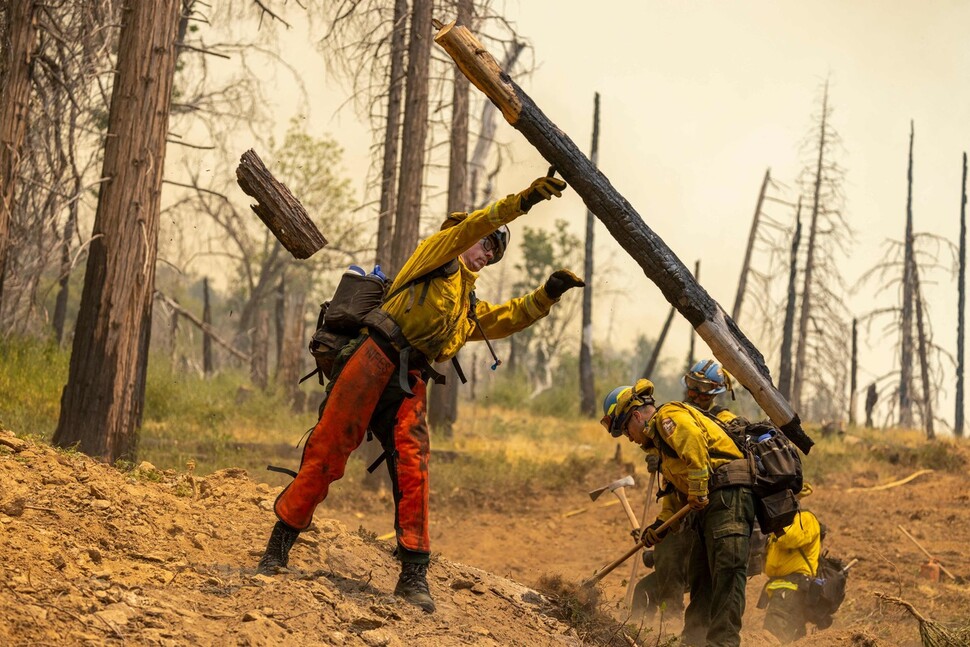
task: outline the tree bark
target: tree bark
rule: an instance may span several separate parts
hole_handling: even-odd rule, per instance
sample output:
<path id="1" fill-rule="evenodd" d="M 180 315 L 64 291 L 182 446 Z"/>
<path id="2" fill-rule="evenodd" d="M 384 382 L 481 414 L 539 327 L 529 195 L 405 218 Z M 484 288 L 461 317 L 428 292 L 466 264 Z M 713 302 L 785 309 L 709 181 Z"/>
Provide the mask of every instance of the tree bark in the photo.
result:
<path id="1" fill-rule="evenodd" d="M 964 382 L 965 366 L 964 361 L 965 339 L 966 270 L 966 212 L 967 196 L 966 192 L 967 176 L 967 155 L 964 151 L 962 161 L 963 165 L 962 174 L 960 220 L 958 291 L 957 361 L 956 404 L 954 431 L 955 436 L 959 438 L 964 436 Z"/>
<path id="2" fill-rule="evenodd" d="M 796 290 L 798 253 L 801 235 L 801 221 L 800 217 L 802 205 L 801 198 L 799 198 L 796 214 L 796 223 L 790 251 L 790 268 L 785 316 L 783 327 L 783 334 L 780 352 L 779 385 L 779 390 L 786 399 L 791 399 L 792 363 L 792 351 L 797 294 Z"/>
<path id="3" fill-rule="evenodd" d="M 72 259 L 70 242 L 74 235 L 77 225 L 79 197 L 82 190 L 82 179 L 79 174 L 75 174 L 74 181 L 74 195 L 76 199 L 71 201 L 68 211 L 68 216 L 65 222 L 61 244 L 60 274 L 58 280 L 58 289 L 55 301 L 55 309 L 52 323 L 57 341 L 59 345 L 63 344 L 67 317 L 67 310 L 70 292 L 70 279 Z"/>
<path id="4" fill-rule="evenodd" d="M 914 264 L 913 271 L 914 295 L 918 345 L 918 350 L 921 373 L 924 427 L 927 439 L 931 440 L 935 439 L 932 387 L 930 380 L 928 350 L 929 343 L 928 336 L 924 325 L 923 306 L 918 268 Z"/>
<path id="5" fill-rule="evenodd" d="M 381 189 L 379 201 L 378 231 L 375 264 L 384 266 L 385 270 L 390 271 L 394 222 L 394 206 L 396 202 L 396 184 L 398 165 L 398 148 L 401 134 L 400 129 L 401 109 L 404 81 L 405 41 L 408 6 L 408 0 L 395 0 L 393 18 L 394 22 L 391 41 L 388 101 L 381 175 Z"/>
<path id="6" fill-rule="evenodd" d="M 607 179 L 563 132 L 547 119 L 531 99 L 500 68 L 484 47 L 466 28 L 452 24 L 441 29 L 435 39 L 452 57 L 466 76 L 496 104 L 506 118 L 562 175 L 625 250 L 638 262 L 647 277 L 656 283 L 666 298 L 695 328 L 721 362 L 750 392 L 769 417 L 806 453 L 814 442 L 802 431 L 797 414 L 772 385 L 769 372 L 762 356 L 725 312 L 693 278 L 689 271 L 664 242 L 646 224 L 625 198 L 614 189 Z"/>
<path id="7" fill-rule="evenodd" d="M 116 75 L 109 114 L 109 125 L 101 177 L 112 178 L 101 187 L 70 363 L 68 382 L 63 391 L 60 419 L 53 438 L 54 445 L 65 447 L 76 446 L 85 453 L 113 462 L 120 458 L 135 459 L 137 448 L 137 433 L 142 421 L 153 300 L 161 188 L 175 63 L 175 35 L 180 9 L 179 0 L 127 1 L 122 16 Z"/>
<path id="8" fill-rule="evenodd" d="M 828 81 L 826 82 L 823 97 L 820 128 L 819 146 L 813 194 L 812 215 L 811 216 L 800 310 L 792 392 L 792 404 L 798 411 L 803 407 L 802 397 L 807 349 L 807 342 L 812 304 L 812 291 L 814 284 L 815 257 L 821 196 L 828 109 L 827 104 Z"/>
<path id="9" fill-rule="evenodd" d="M 907 177 L 906 221 L 904 239 L 903 293 L 901 324 L 901 341 L 898 425 L 907 429 L 913 425 L 912 404 L 913 340 L 913 316 L 914 290 L 913 271 L 915 267 L 913 248 L 912 197 L 914 126 L 911 120 Z"/>
<path id="10" fill-rule="evenodd" d="M 203 333 L 203 369 L 204 375 L 209 376 L 214 372 L 214 365 L 212 351 L 212 336 L 210 332 L 212 323 L 209 282 L 206 276 L 203 281 L 203 315 L 202 320 L 205 325 L 202 329 Z"/>
<path id="11" fill-rule="evenodd" d="M 468 186 L 469 85 L 468 80 L 456 71 L 453 86 L 450 157 L 449 164 L 448 195 L 448 213 L 469 211 Z M 445 437 L 449 438 L 453 436 L 453 426 L 457 419 L 458 409 L 458 391 L 460 383 L 452 364 L 448 363 L 438 368 L 446 377 L 446 384 L 434 383 L 430 390 L 428 406 L 428 421 L 431 428 L 440 432 Z M 472 0 L 460 0 L 458 7 L 458 21 L 469 24 L 472 19 Z"/>
<path id="12" fill-rule="evenodd" d="M 284 314 L 282 330 L 282 346 L 279 359 L 277 373 L 277 382 L 281 386 L 287 400 L 294 411 L 302 411 L 305 406 L 305 398 L 304 393 L 299 387 L 299 381 L 302 373 L 301 364 L 304 357 L 305 324 L 304 317 L 306 302 L 306 294 L 291 288 L 287 290 L 284 302 Z"/>
<path id="13" fill-rule="evenodd" d="M 11 241 L 10 230 L 11 214 L 24 141 L 26 135 L 31 89 L 31 54 L 36 33 L 34 14 L 37 3 L 33 0 L 15 0 L 7 4 L 7 27 L 5 47 L 6 57 L 0 99 L 0 305 L 3 301 L 6 260 Z"/>
<path id="14" fill-rule="evenodd" d="M 418 241 L 428 125 L 428 98 L 432 10 L 433 0 L 413 0 L 408 53 L 407 75 L 400 175 L 391 259 L 391 273 L 396 274 L 413 251 Z"/>
<path id="15" fill-rule="evenodd" d="M 858 340 L 857 319 L 853 317 L 852 326 L 851 355 L 850 378 L 850 395 L 849 402 L 848 423 L 850 426 L 855 425 L 856 420 L 855 415 L 857 400 L 857 382 L 858 360 Z"/>
<path id="16" fill-rule="evenodd" d="M 747 283 L 747 279 L 750 268 L 751 260 L 758 230 L 763 202 L 765 197 L 767 187 L 770 180 L 770 167 L 766 171 L 756 205 L 743 262 L 734 304 L 732 311 L 732 317 L 735 321 L 739 320 Z"/>
<path id="17" fill-rule="evenodd" d="M 579 356 L 580 413 L 588 417 L 595 417 L 598 410 L 595 391 L 595 381 L 592 364 L 593 346 L 592 318 L 593 302 L 594 240 L 595 215 L 587 208 L 586 218 L 584 273 L 585 288 L 583 290 L 581 340 Z M 600 96 L 597 91 L 594 95 L 594 110 L 590 160 L 593 166 L 598 166 L 598 152 L 600 105 Z"/>
<path id="18" fill-rule="evenodd" d="M 251 344 L 252 354 L 250 358 L 250 377 L 253 384 L 261 390 L 266 390 L 269 383 L 268 355 L 269 351 L 269 313 L 264 309 L 260 309 L 256 314 L 255 326 L 251 332 L 252 339 Z"/>
<path id="19" fill-rule="evenodd" d="M 256 153 L 251 149 L 242 154 L 236 171 L 237 182 L 244 192 L 257 200 L 257 204 L 251 205 L 252 209 L 285 248 L 297 259 L 307 259 L 329 243 L 312 221 L 303 206 L 284 184 L 276 180 Z"/>
<path id="20" fill-rule="evenodd" d="M 658 361 L 660 353 L 672 323 L 676 310 L 673 306 L 669 312 L 658 338 L 653 349 L 650 357 L 642 374 L 642 377 L 649 378 L 652 376 Z"/>

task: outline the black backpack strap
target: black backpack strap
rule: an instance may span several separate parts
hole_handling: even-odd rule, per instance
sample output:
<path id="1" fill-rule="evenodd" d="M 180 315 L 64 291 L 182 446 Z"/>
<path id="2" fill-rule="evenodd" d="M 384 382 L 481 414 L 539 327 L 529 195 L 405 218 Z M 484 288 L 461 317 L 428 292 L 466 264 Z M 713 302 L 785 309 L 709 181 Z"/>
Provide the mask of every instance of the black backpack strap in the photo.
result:
<path id="1" fill-rule="evenodd" d="M 451 359 L 452 364 L 457 376 L 462 384 L 467 384 L 467 379 L 460 364 L 457 355 Z"/>
<path id="2" fill-rule="evenodd" d="M 271 465 L 269 465 L 265 468 L 269 471 L 286 474 L 294 478 L 298 477 L 297 476 L 297 472 L 287 468 Z"/>

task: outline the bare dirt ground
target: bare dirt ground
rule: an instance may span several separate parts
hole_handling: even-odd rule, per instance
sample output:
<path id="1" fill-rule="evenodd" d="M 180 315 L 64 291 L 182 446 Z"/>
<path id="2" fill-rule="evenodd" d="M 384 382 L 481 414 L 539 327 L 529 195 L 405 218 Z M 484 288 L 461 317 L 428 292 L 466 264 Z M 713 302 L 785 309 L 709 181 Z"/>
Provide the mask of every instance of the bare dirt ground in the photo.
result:
<path id="1" fill-rule="evenodd" d="M 629 547 L 628 523 L 619 506 L 590 502 L 585 490 L 482 500 L 432 494 L 432 542 L 435 552 L 428 578 L 439 612 L 429 616 L 391 596 L 398 569 L 389 540 L 375 539 L 393 529 L 389 496 L 337 487 L 292 551 L 290 572 L 269 578 L 253 571 L 273 522 L 272 503 L 279 488 L 255 481 L 263 476 L 229 468 L 204 477 L 145 469 L 126 474 L 77 454 L 66 454 L 0 432 L 0 541 L 5 559 L 0 574 L 0 645 L 272 645 L 588 645 L 575 629 L 551 618 L 551 602 L 531 589 L 542 575 L 559 574 L 567 581 L 582 580 Z M 910 601 L 924 616 L 952 627 L 970 625 L 970 586 L 946 578 L 936 583 L 918 576 L 926 557 L 896 527 L 901 524 L 958 577 L 970 576 L 970 478 L 963 472 L 935 471 L 896 488 L 877 491 L 845 491 L 877 485 L 871 473 L 843 474 L 805 501 L 830 528 L 828 547 L 837 556 L 862 559 L 851 573 L 847 598 L 832 628 L 809 636 L 798 645 L 919 646 L 918 623 L 902 608 L 879 600 L 874 594 L 881 591 Z M 762 618 L 754 603 L 764 579 L 751 578 L 742 644 L 758 647 L 777 643 L 760 629 Z M 630 566 L 623 565 L 602 582 L 606 609 L 622 622 L 626 616 L 622 602 Z M 670 644 L 679 627 L 673 623 L 627 630 L 645 645 Z M 590 478 L 589 490 L 624 475 L 620 466 L 609 464 Z M 643 488 L 630 493 L 638 516 L 643 503 Z M 900 478 L 915 470 L 900 466 Z"/>

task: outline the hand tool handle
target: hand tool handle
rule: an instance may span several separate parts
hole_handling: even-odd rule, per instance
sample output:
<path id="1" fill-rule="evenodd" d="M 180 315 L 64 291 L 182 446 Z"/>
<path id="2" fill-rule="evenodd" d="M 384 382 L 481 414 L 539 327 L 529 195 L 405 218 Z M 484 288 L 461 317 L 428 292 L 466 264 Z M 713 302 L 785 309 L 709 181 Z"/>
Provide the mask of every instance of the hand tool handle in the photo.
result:
<path id="1" fill-rule="evenodd" d="M 635 515 L 624 492 L 623 488 L 619 488 L 613 491 L 620 501 L 631 524 L 631 528 L 634 530 L 640 530 L 640 524 L 637 520 Z"/>
<path id="2" fill-rule="evenodd" d="M 646 545 L 646 538 L 642 538 L 635 546 L 613 562 L 602 569 L 589 579 L 583 582 L 582 586 L 587 587 L 591 587 Z M 656 531 L 659 533 L 668 529 L 673 524 L 678 521 L 690 511 L 689 505 L 685 505 L 660 526 Z"/>
<path id="3" fill-rule="evenodd" d="M 940 570 L 952 579 L 955 580 L 958 578 L 949 571 L 912 536 L 903 526 L 898 524 L 897 526 L 905 536 L 913 542 L 926 556 L 930 561 L 936 563 L 940 566 Z"/>
<path id="4" fill-rule="evenodd" d="M 639 567 L 641 560 L 635 558 L 632 563 L 631 571 L 625 598 L 625 605 L 632 610 L 633 600 L 636 586 Z M 641 516 L 641 526 L 639 529 L 642 535 L 643 528 L 647 525 L 648 514 L 656 480 L 657 472 L 651 472 L 649 482 L 646 493 L 646 497 Z"/>

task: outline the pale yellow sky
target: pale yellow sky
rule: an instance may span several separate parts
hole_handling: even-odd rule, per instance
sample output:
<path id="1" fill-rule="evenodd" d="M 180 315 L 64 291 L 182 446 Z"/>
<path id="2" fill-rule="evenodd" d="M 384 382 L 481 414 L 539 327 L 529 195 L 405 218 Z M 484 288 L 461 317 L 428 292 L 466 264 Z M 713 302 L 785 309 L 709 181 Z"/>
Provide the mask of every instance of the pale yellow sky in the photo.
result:
<path id="1" fill-rule="evenodd" d="M 962 154 L 970 144 L 970 1 L 699 1 L 615 0 L 606 2 L 511 0 L 497 7 L 532 44 L 537 69 L 530 78 L 513 77 L 547 115 L 585 151 L 590 144 L 593 92 L 601 93 L 600 168 L 688 267 L 701 258 L 701 284 L 730 312 L 756 197 L 766 166 L 777 180 L 793 187 L 801 165 L 799 147 L 810 128 L 820 84 L 829 77 L 834 126 L 842 136 L 844 152 L 837 160 L 847 169 L 845 211 L 857 239 L 843 268 L 850 284 L 883 256 L 883 240 L 902 237 L 906 198 L 906 159 L 910 118 L 916 126 L 914 208 L 915 228 L 957 241 Z M 627 345 L 640 333 L 655 337 L 669 308 L 658 291 L 601 227 L 597 229 L 597 262 L 612 257 L 612 287 L 632 294 L 598 298 L 594 335 L 601 340 L 612 321 L 612 337 Z M 365 127 L 346 105 L 346 86 L 326 73 L 317 54 L 302 44 L 306 31 L 296 25 L 286 36 L 291 63 L 303 72 L 311 97 L 309 123 L 333 134 L 346 150 L 346 164 L 362 193 L 369 152 Z M 499 193 L 515 192 L 548 167 L 515 130 L 501 121 L 497 137 L 512 144 L 513 158 L 498 180 Z M 955 351 L 956 282 L 941 270 L 927 290 L 936 342 Z M 567 217 L 581 236 L 586 209 L 574 192 L 552 205 L 544 205 L 512 228 L 541 224 Z M 871 339 L 863 350 L 860 385 L 893 369 L 893 340 Z M 672 331 L 666 354 L 677 359 L 686 354 L 688 325 L 680 320 Z M 889 293 L 876 302 L 867 292 L 848 297 L 856 316 L 892 299 Z M 284 127 L 295 107 L 285 86 L 272 93 L 279 101 L 279 123 Z M 942 416 L 952 421 L 952 391 L 944 398 Z M 284 77 L 266 82 L 286 86 Z"/>

